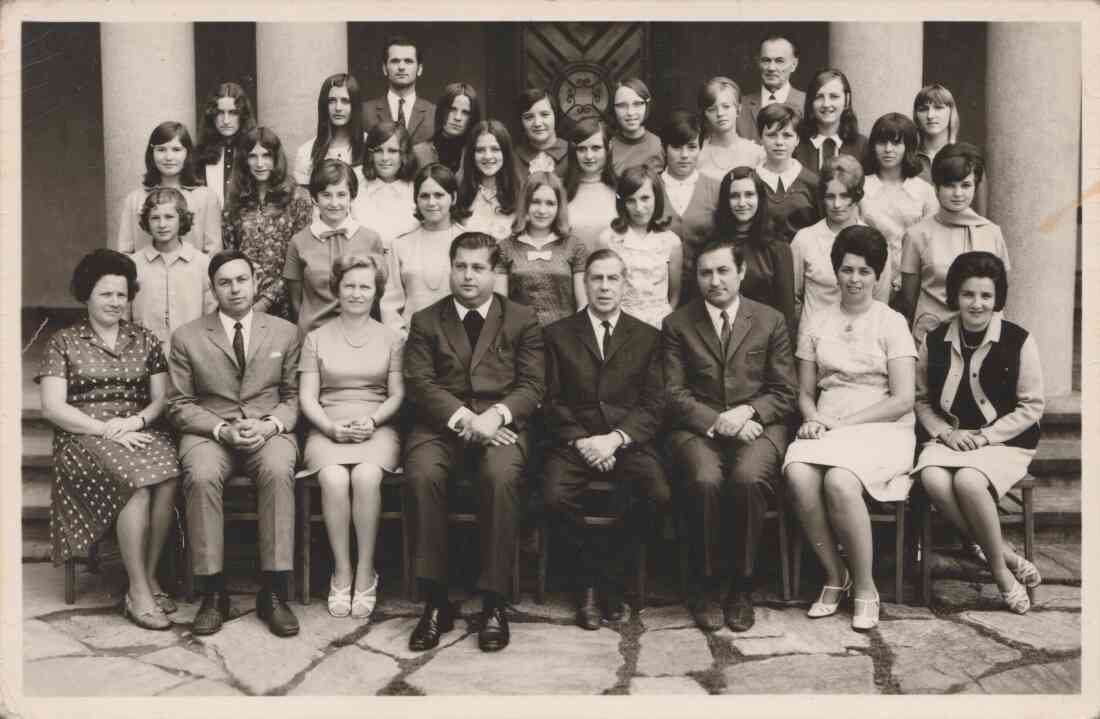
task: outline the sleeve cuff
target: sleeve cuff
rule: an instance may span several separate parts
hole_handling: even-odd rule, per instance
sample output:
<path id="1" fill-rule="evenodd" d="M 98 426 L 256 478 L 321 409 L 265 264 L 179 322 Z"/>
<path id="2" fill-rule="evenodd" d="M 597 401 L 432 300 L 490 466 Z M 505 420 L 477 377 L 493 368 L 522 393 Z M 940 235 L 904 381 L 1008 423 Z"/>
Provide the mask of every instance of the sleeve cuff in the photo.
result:
<path id="1" fill-rule="evenodd" d="M 268 415 L 262 418 L 266 421 L 271 421 L 277 428 L 280 434 L 287 432 L 285 426 L 276 416 L 272 415 Z"/>
<path id="2" fill-rule="evenodd" d="M 219 435 L 220 431 L 223 427 L 228 426 L 227 422 L 222 421 L 217 424 L 214 428 L 212 434 L 214 440 L 220 443 Z"/>
<path id="3" fill-rule="evenodd" d="M 447 427 L 451 430 L 457 432 L 458 428 L 457 426 L 460 421 L 473 413 L 467 407 L 463 406 L 458 408 L 451 416 L 447 423 Z"/>
<path id="4" fill-rule="evenodd" d="M 511 425 L 513 421 L 513 417 L 511 412 L 505 404 L 501 403 L 496 403 L 491 407 L 502 415 L 504 426 Z"/>
<path id="5" fill-rule="evenodd" d="M 612 430 L 621 437 L 623 442 L 622 446 L 620 447 L 625 448 L 632 444 L 633 441 L 627 432 L 624 430 L 617 428 Z"/>

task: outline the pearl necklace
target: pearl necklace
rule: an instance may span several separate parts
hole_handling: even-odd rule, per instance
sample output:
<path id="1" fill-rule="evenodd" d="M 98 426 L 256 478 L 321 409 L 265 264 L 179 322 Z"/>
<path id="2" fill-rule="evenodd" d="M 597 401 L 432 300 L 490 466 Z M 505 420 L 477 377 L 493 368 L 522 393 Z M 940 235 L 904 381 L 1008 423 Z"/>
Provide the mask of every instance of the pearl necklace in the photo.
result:
<path id="1" fill-rule="evenodd" d="M 363 339 L 362 343 L 356 344 L 348 335 L 346 326 L 343 320 L 339 320 L 340 329 L 346 343 L 353 348 L 359 349 L 365 347 L 369 342 L 370 340 L 369 331 Z"/>

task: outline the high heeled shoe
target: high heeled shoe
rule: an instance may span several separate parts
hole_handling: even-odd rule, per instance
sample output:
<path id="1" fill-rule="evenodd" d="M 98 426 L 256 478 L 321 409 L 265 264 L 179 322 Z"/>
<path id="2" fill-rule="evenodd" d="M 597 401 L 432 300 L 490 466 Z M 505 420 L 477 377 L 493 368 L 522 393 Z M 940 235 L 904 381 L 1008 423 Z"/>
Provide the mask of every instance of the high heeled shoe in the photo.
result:
<path id="1" fill-rule="evenodd" d="M 879 621 L 880 607 L 880 598 L 877 592 L 873 599 L 864 599 L 853 597 L 853 613 L 851 625 L 854 630 L 861 631 L 866 631 L 876 627 Z"/>
<path id="2" fill-rule="evenodd" d="M 1010 571 L 1021 584 L 1028 588 L 1035 588 L 1041 584 L 1042 578 L 1036 565 L 1021 556 L 1018 556 L 1018 563 L 1013 567 L 1009 567 Z"/>
<path id="3" fill-rule="evenodd" d="M 372 613 L 376 605 L 377 599 L 377 594 L 380 582 L 380 574 L 375 572 L 374 580 L 371 586 L 362 591 L 355 591 L 351 604 L 351 617 L 358 619 L 364 619 L 369 617 Z"/>
<path id="4" fill-rule="evenodd" d="M 1006 592 L 1002 592 L 1002 597 L 1008 609 L 1018 614 L 1024 614 L 1029 611 L 1031 604 L 1026 588 L 1020 582 L 1015 581 L 1012 587 Z"/>
<path id="5" fill-rule="evenodd" d="M 347 587 L 339 588 L 334 585 L 334 578 L 330 580 L 330 590 L 327 601 L 328 605 L 328 611 L 331 616 L 339 618 L 347 617 L 351 613 L 352 597 L 351 599 L 352 586 L 350 583 Z"/>
<path id="6" fill-rule="evenodd" d="M 845 584 L 841 587 L 829 585 L 824 585 L 818 598 L 807 611 L 807 616 L 811 618 L 820 618 L 830 616 L 836 613 L 840 603 L 851 588 L 852 584 L 850 575 L 846 570 L 845 577 Z M 825 593 L 831 590 L 837 592 L 837 598 L 835 602 L 829 603 L 824 601 Z"/>

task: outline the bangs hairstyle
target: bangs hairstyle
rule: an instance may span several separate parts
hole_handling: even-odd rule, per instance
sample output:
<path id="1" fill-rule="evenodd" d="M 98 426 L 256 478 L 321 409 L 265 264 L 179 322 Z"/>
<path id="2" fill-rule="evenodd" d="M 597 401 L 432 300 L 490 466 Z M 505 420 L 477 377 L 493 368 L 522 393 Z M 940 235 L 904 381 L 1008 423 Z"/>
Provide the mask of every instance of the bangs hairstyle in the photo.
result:
<path id="1" fill-rule="evenodd" d="M 855 141 L 859 133 L 857 116 L 852 108 L 852 92 L 850 84 L 844 73 L 837 69 L 829 68 L 818 71 L 815 75 L 807 91 L 805 96 L 801 134 L 802 139 L 807 141 L 819 133 L 819 129 L 817 119 L 813 111 L 813 104 L 815 96 L 823 86 L 835 79 L 840 80 L 845 97 L 845 106 L 840 115 L 838 131 L 839 136 L 843 142 L 848 143 Z"/>
<path id="2" fill-rule="evenodd" d="M 215 276 L 218 270 L 224 265 L 235 260 L 244 260 L 249 267 L 252 275 L 255 276 L 255 267 L 251 259 L 244 253 L 238 250 L 230 249 L 225 249 L 211 256 L 208 268 L 208 276 L 212 287 L 215 283 Z"/>
<path id="3" fill-rule="evenodd" d="M 207 99 L 203 112 L 203 117 L 198 134 L 198 143 L 196 153 L 199 163 L 206 165 L 213 164 L 219 161 L 221 149 L 242 133 L 256 126 L 255 116 L 250 99 L 241 85 L 233 82 L 226 82 L 217 86 Z M 216 128 L 217 104 L 223 98 L 231 98 L 238 113 L 239 125 L 237 133 L 232 137 L 225 139 Z"/>
<path id="4" fill-rule="evenodd" d="M 570 227 L 568 215 L 568 200 L 562 183 L 555 173 L 549 172 L 536 172 L 530 174 L 524 184 L 513 225 L 513 237 L 527 231 L 528 219 L 527 215 L 535 192 L 543 186 L 550 187 L 554 193 L 558 204 L 558 208 L 551 229 L 559 238 L 564 239 L 570 235 Z"/>
<path id="5" fill-rule="evenodd" d="M 543 88 L 528 88 L 519 95 L 514 106 L 516 108 L 515 121 L 520 132 L 517 136 L 523 138 L 523 142 L 526 142 L 526 135 L 523 131 L 522 118 L 534 105 L 544 99 L 549 102 L 554 116 L 556 136 L 563 128 L 562 113 L 555 97 Z"/>
<path id="6" fill-rule="evenodd" d="M 776 102 L 760 110 L 757 116 L 756 123 L 758 133 L 761 137 L 769 127 L 775 126 L 775 129 L 781 130 L 790 127 L 795 134 L 799 134 L 802 124 L 802 116 L 799 111 L 785 104 Z"/>
<path id="7" fill-rule="evenodd" d="M 672 219 L 665 217 L 664 189 L 659 174 L 653 169 L 645 165 L 636 165 L 624 169 L 618 179 L 616 187 L 616 205 L 617 217 L 611 221 L 611 226 L 617 233 L 625 233 L 630 226 L 629 215 L 626 208 L 626 199 L 643 187 L 646 181 L 650 181 L 654 197 L 654 211 L 647 227 L 647 232 L 657 232 L 666 230 Z"/>
<path id="8" fill-rule="evenodd" d="M 319 193 L 331 185 L 336 185 L 342 182 L 346 182 L 351 198 L 354 199 L 358 194 L 358 180 L 352 168 L 346 163 L 338 159 L 331 158 L 314 165 L 310 173 L 309 190 L 312 199 L 317 202 Z"/>
<path id="9" fill-rule="evenodd" d="M 480 232 L 464 232 L 455 237 L 449 248 L 449 261 L 453 263 L 459 249 L 470 250 L 488 249 L 490 266 L 494 268 L 500 266 L 501 252 L 496 238 L 486 233 Z"/>
<path id="10" fill-rule="evenodd" d="M 499 214 L 506 215 L 515 213 L 519 186 L 519 181 L 515 169 L 514 151 L 510 134 L 504 124 L 496 120 L 491 119 L 478 122 L 468 133 L 462 164 L 464 170 L 459 184 L 458 203 L 465 209 L 470 210 L 479 189 L 482 174 L 476 163 L 476 144 L 482 135 L 491 135 L 501 147 L 502 165 L 494 176 L 497 193 L 496 197 L 500 205 Z"/>
<path id="11" fill-rule="evenodd" d="M 757 195 L 757 208 L 748 229 L 748 243 L 761 248 L 769 243 L 769 238 L 765 231 L 768 226 L 767 201 L 767 192 L 765 184 L 749 166 L 738 166 L 724 176 L 720 185 L 719 196 L 714 214 L 715 220 L 715 233 L 717 237 L 732 241 L 737 232 L 737 223 L 730 206 L 730 198 L 733 182 L 751 179 Z"/>
<path id="12" fill-rule="evenodd" d="M 932 176 L 934 185 L 938 187 L 951 182 L 958 182 L 966 178 L 969 174 L 973 173 L 975 182 L 975 189 L 980 186 L 984 175 L 984 158 L 979 148 L 969 143 L 961 142 L 950 144 L 942 148 L 936 155 L 932 164 Z"/>
<path id="13" fill-rule="evenodd" d="M 411 137 L 405 127 L 393 121 L 382 121 L 371 128 L 366 137 L 365 144 L 365 149 L 368 156 L 364 158 L 362 169 L 364 177 L 370 181 L 378 178 L 377 172 L 374 166 L 373 154 L 394 136 L 398 137 L 401 164 L 396 176 L 396 180 L 411 181 L 416 174 L 417 168 L 412 151 Z"/>
<path id="14" fill-rule="evenodd" d="M 888 257 L 888 246 L 884 237 L 877 229 L 863 225 L 855 225 L 843 229 L 837 235 L 830 253 L 830 258 L 834 273 L 838 273 L 845 256 L 849 254 L 861 257 L 874 272 L 876 280 L 880 278 Z"/>
<path id="15" fill-rule="evenodd" d="M 117 251 L 105 248 L 97 248 L 83 257 L 74 269 L 70 284 L 70 290 L 74 298 L 81 303 L 87 303 L 95 286 L 102 277 L 110 275 L 122 276 L 126 279 L 128 299 L 132 301 L 139 290 L 136 265 L 130 257 Z"/>
<path id="16" fill-rule="evenodd" d="M 741 91 L 739 85 L 733 80 L 724 76 L 717 76 L 709 79 L 702 84 L 697 93 L 697 105 L 698 113 L 702 120 L 703 137 L 706 137 L 710 129 L 705 117 L 706 110 L 716 103 L 721 92 L 725 90 L 732 90 L 734 106 L 738 108 L 738 113 L 740 112 L 741 98 Z"/>
<path id="17" fill-rule="evenodd" d="M 948 143 L 956 143 L 961 120 L 957 105 L 953 96 L 949 89 L 939 83 L 933 83 L 922 88 L 915 97 L 913 107 L 913 121 L 917 124 L 918 132 L 921 132 L 919 124 L 916 119 L 917 111 L 922 107 L 936 105 L 943 105 L 949 108 L 950 112 L 948 126 Z"/>
<path id="18" fill-rule="evenodd" d="M 671 113 L 668 120 L 661 129 L 659 135 L 662 145 L 666 149 L 671 146 L 676 147 L 681 147 L 692 141 L 702 144 L 702 132 L 699 117 L 692 112 L 679 108 Z"/>
<path id="19" fill-rule="evenodd" d="M 877 119 L 873 126 L 864 152 L 863 165 L 867 174 L 879 174 L 881 167 L 876 150 L 876 145 L 888 142 L 904 144 L 904 151 L 900 166 L 903 179 L 918 176 L 923 168 L 916 154 L 920 143 L 918 128 L 912 120 L 899 113 L 888 113 Z"/>
<path id="20" fill-rule="evenodd" d="M 463 209 L 457 201 L 458 184 L 454 173 L 442 163 L 431 163 L 419 169 L 415 176 L 413 183 L 415 208 L 413 213 L 417 220 L 423 222 L 424 218 L 419 209 L 417 200 L 421 187 L 428 179 L 432 179 L 443 188 L 445 192 L 452 196 L 452 201 L 449 214 L 452 222 L 457 223 L 471 215 L 470 211 Z"/>
<path id="21" fill-rule="evenodd" d="M 177 138 L 187 151 L 179 176 L 180 185 L 184 187 L 194 187 L 201 184 L 196 177 L 194 167 L 195 158 L 194 145 L 190 134 L 185 125 L 174 121 L 167 121 L 161 123 L 154 128 L 149 137 L 144 157 L 146 170 L 143 177 L 143 185 L 147 190 L 161 185 L 162 177 L 154 162 L 154 146 L 167 143 Z"/>
<path id="22" fill-rule="evenodd" d="M 447 117 L 452 108 L 454 100 L 462 95 L 468 98 L 470 105 L 470 113 L 463 138 L 469 138 L 471 129 L 481 121 L 481 105 L 475 88 L 470 84 L 463 82 L 454 82 L 445 86 L 442 94 L 436 105 L 434 120 L 436 128 L 433 137 L 433 141 L 444 137 L 444 127 L 447 121 Z"/>
<path id="23" fill-rule="evenodd" d="M 617 115 L 614 111 L 615 96 L 620 88 L 626 88 L 631 90 L 637 94 L 645 103 L 645 111 L 641 122 L 643 126 L 649 120 L 652 113 L 652 95 L 649 89 L 641 79 L 636 77 L 633 77 L 617 82 L 612 90 L 611 97 L 612 110 L 611 117 L 617 129 L 621 129 L 618 123 L 618 119 Z"/>
<path id="24" fill-rule="evenodd" d="M 192 229 L 194 213 L 188 209 L 188 205 L 185 196 L 177 188 L 158 188 L 148 194 L 140 210 L 139 225 L 145 232 L 151 233 L 149 222 L 149 217 L 154 208 L 160 204 L 171 204 L 175 206 L 179 220 L 178 237 L 186 235 Z"/>
<path id="25" fill-rule="evenodd" d="M 241 155 L 240 161 L 234 163 L 227 202 L 227 210 L 231 216 L 244 207 L 257 206 L 259 202 L 257 184 L 249 167 L 247 156 L 257 144 L 270 152 L 274 160 L 273 168 L 268 181 L 265 202 L 274 204 L 280 208 L 284 208 L 293 196 L 296 185 L 288 173 L 288 163 L 282 143 L 277 134 L 268 126 L 258 126 L 238 136 L 238 151 Z"/>
<path id="26" fill-rule="evenodd" d="M 369 313 L 375 320 L 380 320 L 379 303 L 387 285 L 388 273 L 386 263 L 379 254 L 350 254 L 337 255 L 332 264 L 329 282 L 329 289 L 334 297 L 338 297 L 340 284 L 347 273 L 355 269 L 363 268 L 374 271 L 374 295 Z"/>
<path id="27" fill-rule="evenodd" d="M 982 251 L 973 251 L 959 254 L 949 267 L 945 281 L 947 306 L 952 310 L 959 311 L 958 297 L 963 283 L 970 278 L 988 278 L 992 280 L 995 288 L 995 311 L 1002 311 L 1006 303 L 1008 289 L 1007 274 L 1003 260 L 990 252 Z"/>
<path id="28" fill-rule="evenodd" d="M 325 158 L 332 142 L 335 131 L 330 120 L 328 109 L 330 91 L 334 87 L 346 88 L 350 103 L 350 117 L 347 127 L 352 154 L 351 165 L 362 165 L 365 147 L 363 136 L 362 100 L 359 84 L 353 75 L 345 73 L 337 73 L 325 79 L 318 94 L 316 135 L 311 151 L 311 162 L 315 165 Z"/>
<path id="29" fill-rule="evenodd" d="M 817 191 L 819 201 L 823 207 L 827 184 L 834 179 L 841 183 L 856 204 L 863 199 L 865 175 L 862 167 L 858 160 L 848 155 L 838 154 L 825 162 L 821 170 Z"/>
<path id="30" fill-rule="evenodd" d="M 612 152 L 610 144 L 611 135 L 609 126 L 600 118 L 593 116 L 584 119 L 576 123 L 568 149 L 568 158 L 564 184 L 567 196 L 571 200 L 575 198 L 581 183 L 582 172 L 577 154 L 577 146 L 600 132 L 605 153 L 605 164 L 600 175 L 600 182 L 615 191 L 616 183 L 612 160 Z"/>

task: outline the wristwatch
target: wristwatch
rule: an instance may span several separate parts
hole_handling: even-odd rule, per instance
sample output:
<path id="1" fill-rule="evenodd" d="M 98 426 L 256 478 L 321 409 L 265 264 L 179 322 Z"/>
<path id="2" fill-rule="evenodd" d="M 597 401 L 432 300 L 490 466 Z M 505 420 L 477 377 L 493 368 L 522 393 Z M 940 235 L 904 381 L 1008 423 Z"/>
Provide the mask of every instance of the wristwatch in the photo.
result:
<path id="1" fill-rule="evenodd" d="M 761 420 L 760 415 L 756 408 L 751 405 L 746 405 L 750 407 L 751 413 L 749 419 L 756 421 L 761 424 L 763 424 Z"/>

